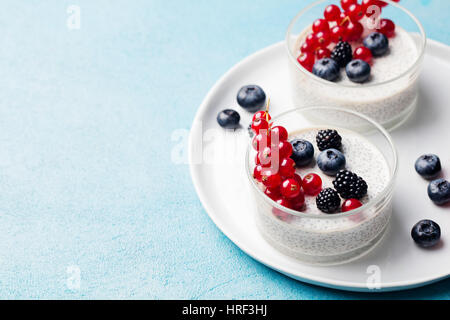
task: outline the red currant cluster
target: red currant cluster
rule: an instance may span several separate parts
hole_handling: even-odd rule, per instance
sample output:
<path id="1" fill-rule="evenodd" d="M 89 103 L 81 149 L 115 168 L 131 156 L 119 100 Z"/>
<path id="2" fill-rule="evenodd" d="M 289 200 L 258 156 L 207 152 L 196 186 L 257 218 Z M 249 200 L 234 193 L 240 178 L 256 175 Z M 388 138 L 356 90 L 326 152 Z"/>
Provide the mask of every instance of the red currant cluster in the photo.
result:
<path id="1" fill-rule="evenodd" d="M 311 72 L 313 68 L 315 61 L 325 58 L 329 58 L 331 54 L 329 47 L 331 43 L 337 43 L 341 41 L 354 42 L 361 40 L 364 28 L 360 21 L 365 17 L 372 17 L 375 13 L 371 10 L 371 6 L 377 6 L 380 10 L 388 4 L 378 0 L 364 0 L 360 3 L 356 0 L 341 0 L 341 8 L 336 5 L 328 5 L 324 11 L 324 19 L 321 18 L 314 21 L 312 25 L 312 33 L 308 34 L 304 42 L 300 48 L 301 53 L 297 60 L 304 68 Z M 382 33 L 388 37 L 393 37 L 395 33 L 395 25 L 390 19 L 382 19 L 378 21 L 378 27 L 376 31 Z M 362 46 L 355 49 L 353 58 L 363 60 L 369 63 L 372 61 L 372 52 L 367 48 Z M 394 0 L 393 1 L 398 2 L 401 0 Z"/>

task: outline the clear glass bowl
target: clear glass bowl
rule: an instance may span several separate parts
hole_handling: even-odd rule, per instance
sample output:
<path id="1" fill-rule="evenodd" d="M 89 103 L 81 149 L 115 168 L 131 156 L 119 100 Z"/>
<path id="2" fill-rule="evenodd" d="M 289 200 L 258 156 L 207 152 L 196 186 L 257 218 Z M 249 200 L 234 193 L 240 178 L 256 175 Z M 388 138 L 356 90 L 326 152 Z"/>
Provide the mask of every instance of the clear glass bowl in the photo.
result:
<path id="1" fill-rule="evenodd" d="M 379 192 L 360 208 L 349 212 L 332 214 L 310 213 L 295 211 L 279 205 L 264 194 L 262 185 L 253 178 L 254 159 L 256 153 L 250 143 L 246 156 L 246 170 L 253 195 L 257 205 L 256 220 L 258 228 L 266 240 L 274 247 L 285 254 L 311 264 L 327 265 L 344 263 L 357 258 L 366 253 L 381 240 L 389 223 L 392 210 L 392 202 L 393 192 L 397 171 L 397 154 L 392 139 L 384 128 L 369 118 L 361 114 L 341 108 L 331 107 L 309 107 L 296 109 L 284 113 L 274 118 L 274 123 L 285 127 L 289 133 L 310 128 L 335 128 L 339 131 L 351 132 L 366 140 L 379 151 L 386 162 L 388 180 L 379 188 Z M 336 126 L 334 122 L 327 119 L 335 119 L 344 117 L 350 120 L 347 124 Z M 310 197 L 310 201 L 314 201 L 314 197 Z M 357 122 L 357 126 L 350 125 Z M 316 147 L 316 157 L 318 152 Z"/>
<path id="2" fill-rule="evenodd" d="M 417 50 L 417 55 L 411 54 L 408 60 L 404 59 L 402 68 L 396 69 L 394 55 L 389 65 L 385 64 L 382 74 L 387 76 L 387 81 L 374 81 L 363 84 L 332 82 L 327 81 L 315 76 L 300 65 L 297 61 L 299 54 L 300 43 L 299 39 L 307 35 L 311 29 L 311 25 L 314 20 L 323 16 L 324 8 L 330 4 L 339 4 L 338 0 L 320 0 L 308 6 L 298 13 L 289 25 L 286 35 L 286 45 L 293 95 L 292 99 L 295 106 L 312 106 L 317 105 L 338 106 L 362 113 L 372 118 L 388 129 L 392 129 L 403 123 L 416 107 L 418 99 L 418 80 L 423 60 L 426 43 L 426 38 L 424 30 L 421 24 L 408 10 L 394 2 L 385 0 L 379 0 L 388 3 L 382 10 L 381 18 L 388 18 L 396 22 L 397 40 L 391 39 L 391 54 L 394 45 L 393 41 L 398 41 L 399 47 L 404 47 L 405 40 L 411 48 Z M 366 34 L 373 31 L 373 24 L 371 19 L 371 23 L 363 21 Z M 374 65 L 384 63 L 380 58 L 375 58 Z"/>

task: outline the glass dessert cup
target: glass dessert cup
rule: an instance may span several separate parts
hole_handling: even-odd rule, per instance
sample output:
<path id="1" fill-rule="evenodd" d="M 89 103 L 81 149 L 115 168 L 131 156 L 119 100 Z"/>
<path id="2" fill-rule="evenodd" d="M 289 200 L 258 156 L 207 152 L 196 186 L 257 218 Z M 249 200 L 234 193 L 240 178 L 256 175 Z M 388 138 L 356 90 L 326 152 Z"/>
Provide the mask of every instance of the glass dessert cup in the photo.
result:
<path id="1" fill-rule="evenodd" d="M 255 217 L 258 229 L 265 239 L 277 250 L 287 255 L 309 264 L 320 265 L 331 265 L 349 262 L 369 252 L 382 238 L 388 226 L 392 212 L 392 204 L 393 190 L 397 172 L 397 154 L 391 138 L 384 128 L 369 118 L 356 112 L 336 107 L 308 107 L 295 109 L 284 113 L 272 119 L 276 125 L 284 126 L 289 133 L 291 140 L 291 133 L 310 129 L 314 130 L 318 128 L 333 128 L 341 132 L 354 134 L 373 147 L 380 153 L 380 159 L 385 160 L 387 176 L 386 181 L 378 190 L 363 206 L 349 212 L 330 214 L 315 212 L 302 212 L 289 209 L 280 205 L 264 194 L 261 184 L 253 178 L 254 158 L 256 152 L 250 144 L 246 156 L 246 171 L 257 208 Z M 344 117 L 350 121 L 337 127 L 334 121 L 327 121 L 339 117 Z M 313 197 L 306 196 L 312 206 Z M 328 184 L 322 187 L 333 187 Z M 351 124 L 357 122 L 356 126 Z M 377 171 L 372 174 L 377 175 Z"/>
<path id="2" fill-rule="evenodd" d="M 359 112 L 375 120 L 389 130 L 393 129 L 403 123 L 414 110 L 418 101 L 418 78 L 421 70 L 426 44 L 426 38 L 424 30 L 420 23 L 408 10 L 394 2 L 386 0 L 379 0 L 389 4 L 382 9 L 381 18 L 391 18 L 397 25 L 397 31 L 403 40 L 396 41 L 407 41 L 417 53 L 412 55 L 408 61 L 403 61 L 405 67 L 397 70 L 393 62 L 388 62 L 394 66 L 386 66 L 382 69 L 392 73 L 384 80 L 367 82 L 363 84 L 332 82 L 317 77 L 300 65 L 297 60 L 299 53 L 299 40 L 310 32 L 312 23 L 315 19 L 322 18 L 324 9 L 327 5 L 334 4 L 340 5 L 338 0 L 319 0 L 300 11 L 290 24 L 286 34 L 286 44 L 292 89 L 292 97 L 294 105 L 307 107 L 318 105 L 337 106 Z M 374 27 L 367 23 L 363 23 L 366 28 L 365 32 L 372 32 Z M 384 63 L 375 59 L 372 71 L 374 71 L 377 63 Z M 389 39 L 391 43 L 391 52 L 396 39 Z M 400 60 L 401 54 L 397 54 Z"/>

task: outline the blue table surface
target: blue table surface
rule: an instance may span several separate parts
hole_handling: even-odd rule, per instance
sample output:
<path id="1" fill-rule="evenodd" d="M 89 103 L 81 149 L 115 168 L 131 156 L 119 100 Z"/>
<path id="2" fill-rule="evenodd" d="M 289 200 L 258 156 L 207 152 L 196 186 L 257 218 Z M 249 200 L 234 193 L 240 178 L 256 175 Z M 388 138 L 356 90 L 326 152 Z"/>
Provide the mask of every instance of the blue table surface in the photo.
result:
<path id="1" fill-rule="evenodd" d="M 208 217 L 194 190 L 187 165 L 177 165 L 171 162 L 171 151 L 175 144 L 172 134 L 189 128 L 202 99 L 218 78 L 238 61 L 258 50 L 283 39 L 287 23 L 308 0 L 179 1 L 169 0 L 137 1 L 76 0 L 64 1 L 10 1 L 2 1 L 0 13 L 0 71 L 0 247 L 0 298 L 62 298 L 71 299 L 108 298 L 191 299 L 271 299 L 450 298 L 450 279 L 422 288 L 398 293 L 374 294 L 351 293 L 304 284 L 290 279 L 262 265 L 245 254 L 223 235 Z M 430 38 L 450 44 L 450 0 L 404 1 L 423 23 Z M 80 9 L 80 29 L 68 28 L 67 20 L 75 15 L 66 11 L 71 4 Z"/>

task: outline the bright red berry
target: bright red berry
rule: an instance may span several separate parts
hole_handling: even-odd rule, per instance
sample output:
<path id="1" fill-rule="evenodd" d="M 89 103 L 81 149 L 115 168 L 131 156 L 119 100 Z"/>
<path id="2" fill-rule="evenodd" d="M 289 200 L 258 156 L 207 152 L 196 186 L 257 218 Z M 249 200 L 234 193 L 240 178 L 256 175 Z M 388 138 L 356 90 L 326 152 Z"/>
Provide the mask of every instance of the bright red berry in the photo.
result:
<path id="1" fill-rule="evenodd" d="M 312 174 L 307 174 L 303 179 L 303 189 L 307 195 L 315 196 L 321 191 L 322 187 L 322 179 L 317 174 L 311 173 Z"/>
<path id="2" fill-rule="evenodd" d="M 363 6 L 360 5 L 356 3 L 357 4 L 354 4 L 350 5 L 346 11 L 347 14 L 350 19 L 355 22 L 361 20 L 364 16 L 364 10 Z"/>
<path id="3" fill-rule="evenodd" d="M 350 21 L 350 19 L 343 11 L 340 15 L 340 17 L 338 21 L 337 25 L 342 26 L 344 27 L 348 25 Z"/>
<path id="4" fill-rule="evenodd" d="M 292 208 L 293 209 L 297 211 L 301 211 L 302 210 L 305 203 L 305 195 L 303 191 L 304 190 L 301 190 L 298 196 L 292 199 L 289 200 L 291 200 Z"/>
<path id="5" fill-rule="evenodd" d="M 315 46 L 312 45 L 306 42 L 304 42 L 300 48 L 301 53 L 305 53 L 314 52 Z"/>
<path id="6" fill-rule="evenodd" d="M 372 61 L 373 56 L 371 50 L 363 46 L 360 47 L 356 48 L 354 52 L 353 58 L 362 60 L 370 64 Z"/>
<path id="7" fill-rule="evenodd" d="M 341 11 L 339 7 L 335 5 L 328 5 L 325 9 L 324 14 L 325 20 L 330 21 L 338 21 L 341 13 Z"/>
<path id="8" fill-rule="evenodd" d="M 316 44 L 317 39 L 314 33 L 310 33 L 310 35 L 309 33 L 305 39 L 305 42 L 312 47 L 314 47 Z"/>
<path id="9" fill-rule="evenodd" d="M 346 33 L 347 41 L 356 41 L 360 39 L 364 29 L 361 23 L 359 22 L 350 22 L 346 28 Z"/>
<path id="10" fill-rule="evenodd" d="M 279 187 L 282 181 L 281 182 L 281 177 L 277 171 L 269 168 L 264 168 L 261 173 L 261 180 L 264 185 L 268 188 L 273 189 Z"/>
<path id="11" fill-rule="evenodd" d="M 281 194 L 286 198 L 291 199 L 295 198 L 299 195 L 301 191 L 301 187 L 295 179 L 290 178 L 283 181 L 280 188 Z"/>
<path id="12" fill-rule="evenodd" d="M 258 119 L 257 119 L 252 122 L 251 129 L 256 133 L 254 134 L 259 134 L 261 130 L 265 130 L 268 131 L 269 127 L 269 123 L 264 118 L 260 118 Z"/>
<path id="13" fill-rule="evenodd" d="M 282 206 L 287 208 L 292 209 L 292 204 L 290 200 L 282 197 L 274 201 L 277 203 Z M 287 216 L 288 214 L 286 213 L 281 213 L 281 215 L 284 219 L 286 214 Z M 278 217 L 279 212 L 277 211 L 278 214 L 276 214 Z"/>
<path id="14" fill-rule="evenodd" d="M 342 212 L 347 212 L 358 208 L 362 206 L 362 204 L 359 200 L 355 199 L 347 199 L 349 200 L 345 200 L 342 206 Z"/>
<path id="15" fill-rule="evenodd" d="M 385 35 L 386 37 L 391 38 L 395 35 L 395 29 L 396 27 L 393 21 L 388 19 L 381 19 L 379 23 L 380 23 L 379 28 L 378 27 L 377 31 Z"/>
<path id="16" fill-rule="evenodd" d="M 315 54 L 316 54 L 316 58 L 319 60 L 325 58 L 329 58 L 331 55 L 331 51 L 329 49 L 325 48 L 321 48 L 317 50 Z"/>
<path id="17" fill-rule="evenodd" d="M 258 165 L 256 166 L 255 166 L 253 174 L 254 179 L 260 182 L 261 182 L 262 178 L 262 174 L 261 174 L 263 169 L 262 166 Z"/>
<path id="18" fill-rule="evenodd" d="M 301 187 L 303 186 L 303 182 L 301 177 L 299 176 L 301 175 L 295 174 L 294 173 L 293 179 L 294 179 L 298 182 Z"/>
<path id="19" fill-rule="evenodd" d="M 286 141 L 280 141 L 279 145 L 278 146 L 278 150 L 280 159 L 287 158 L 288 158 L 292 155 L 293 149 L 293 148 L 290 142 Z"/>
<path id="20" fill-rule="evenodd" d="M 348 10 L 349 6 L 353 4 L 356 4 L 357 2 L 357 0 L 342 0 L 340 1 L 341 5 L 341 6 L 344 11 Z"/>
<path id="21" fill-rule="evenodd" d="M 253 122 L 258 119 L 265 119 L 266 121 L 269 120 L 270 122 L 271 118 L 270 114 L 269 114 L 265 111 L 259 111 L 257 112 L 253 115 L 252 122 L 253 120 Z"/>
<path id="22" fill-rule="evenodd" d="M 281 142 L 279 141 L 284 141 L 288 139 L 288 133 L 286 129 L 284 127 L 280 126 L 275 126 L 271 128 L 271 141 L 274 143 L 276 143 L 276 141 Z"/>
<path id="23" fill-rule="evenodd" d="M 345 32 L 345 27 L 343 26 L 336 26 L 332 28 L 330 32 L 331 41 L 334 43 L 338 43 L 340 41 L 346 41 Z"/>
<path id="24" fill-rule="evenodd" d="M 311 73 L 315 62 L 315 57 L 314 53 L 310 52 L 303 52 L 297 59 L 297 60 L 302 67 L 303 67 Z"/>
<path id="25" fill-rule="evenodd" d="M 263 167 L 269 167 L 271 166 L 272 156 L 272 151 L 270 147 L 266 147 L 264 148 L 258 152 L 257 156 L 259 164 Z"/>
<path id="26" fill-rule="evenodd" d="M 271 188 L 266 188 L 264 192 L 268 197 L 275 201 L 281 197 L 281 195 L 280 188 L 270 189 Z"/>
<path id="27" fill-rule="evenodd" d="M 323 31 L 328 32 L 330 28 L 329 25 L 328 21 L 327 21 L 324 19 L 318 19 L 314 21 L 312 27 L 313 32 L 317 33 L 318 32 Z"/>
<path id="28" fill-rule="evenodd" d="M 315 34 L 317 41 L 316 40 L 317 46 L 317 47 L 322 48 L 326 48 L 331 42 L 331 40 L 330 33 L 326 31 L 321 31 Z"/>
<path id="29" fill-rule="evenodd" d="M 264 148 L 268 146 L 270 146 L 270 136 L 269 136 L 266 134 L 259 133 L 253 137 L 252 144 L 253 149 L 257 151 L 259 151 Z"/>
<path id="30" fill-rule="evenodd" d="M 285 178 L 293 178 L 295 174 L 295 162 L 290 158 L 285 158 L 281 160 L 280 165 L 279 171 L 281 176 Z"/>

